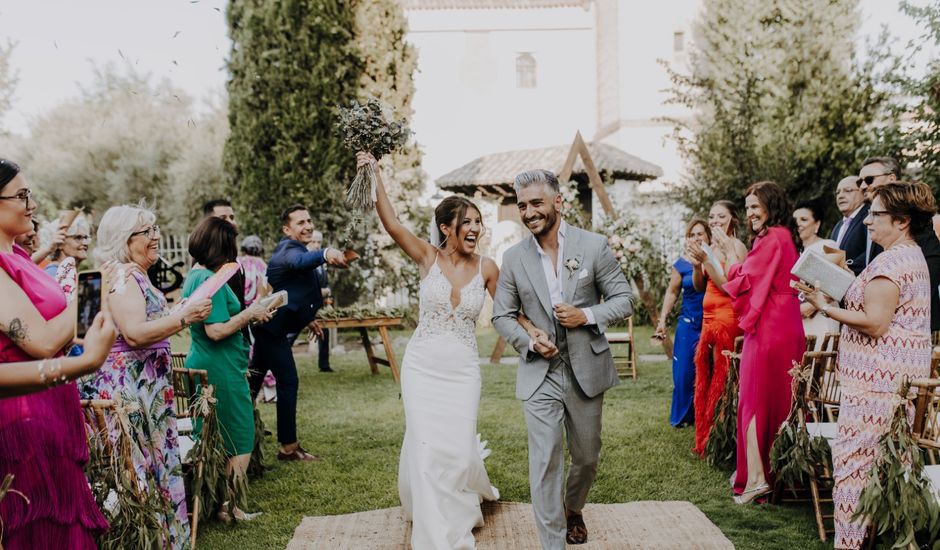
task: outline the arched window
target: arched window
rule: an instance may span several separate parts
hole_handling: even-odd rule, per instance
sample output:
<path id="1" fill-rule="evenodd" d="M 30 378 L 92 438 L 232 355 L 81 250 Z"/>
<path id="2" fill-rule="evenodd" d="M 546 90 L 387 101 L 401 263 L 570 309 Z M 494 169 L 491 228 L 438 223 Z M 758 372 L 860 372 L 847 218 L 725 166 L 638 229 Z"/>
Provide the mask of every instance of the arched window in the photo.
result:
<path id="1" fill-rule="evenodd" d="M 529 53 L 524 53 L 517 54 L 516 63 L 516 80 L 517 88 L 536 88 L 536 59 Z"/>

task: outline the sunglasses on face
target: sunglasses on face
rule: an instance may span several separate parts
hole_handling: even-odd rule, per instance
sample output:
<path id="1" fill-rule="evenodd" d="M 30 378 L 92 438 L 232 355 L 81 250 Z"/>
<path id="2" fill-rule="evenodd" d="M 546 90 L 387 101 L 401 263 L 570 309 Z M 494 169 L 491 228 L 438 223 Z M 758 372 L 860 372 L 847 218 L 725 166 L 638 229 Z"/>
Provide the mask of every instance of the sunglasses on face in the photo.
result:
<path id="1" fill-rule="evenodd" d="M 863 178 L 858 178 L 856 181 L 856 185 L 860 187 L 864 183 L 869 186 L 873 184 L 874 180 L 879 177 L 890 175 L 890 173 L 882 173 L 884 174 L 873 175 L 867 176 Z"/>

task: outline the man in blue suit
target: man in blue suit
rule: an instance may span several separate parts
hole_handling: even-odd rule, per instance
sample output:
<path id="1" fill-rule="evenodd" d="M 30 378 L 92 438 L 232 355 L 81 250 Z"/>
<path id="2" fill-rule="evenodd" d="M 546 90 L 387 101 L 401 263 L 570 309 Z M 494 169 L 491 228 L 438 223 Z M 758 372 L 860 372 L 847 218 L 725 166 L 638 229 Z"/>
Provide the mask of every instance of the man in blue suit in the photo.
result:
<path id="1" fill-rule="evenodd" d="M 869 205 L 865 201 L 865 195 L 858 185 L 856 176 L 847 176 L 838 183 L 836 191 L 836 205 L 844 218 L 833 228 L 830 238 L 838 244 L 839 248 L 846 252 L 847 264 L 856 276 L 866 267 L 867 236 L 868 232 L 863 220 L 868 214 Z"/>
<path id="2" fill-rule="evenodd" d="M 255 338 L 253 357 L 250 369 L 250 384 L 253 400 L 261 387 L 266 370 L 271 370 L 276 380 L 277 402 L 277 435 L 280 445 L 278 460 L 310 461 L 319 459 L 300 447 L 296 432 L 296 404 L 298 388 L 297 370 L 292 351 L 293 339 L 306 327 L 319 331 L 315 321 L 317 311 L 322 304 L 321 291 L 316 269 L 325 263 L 339 267 L 347 267 L 343 252 L 333 248 L 308 252 L 307 245 L 313 239 L 313 224 L 307 208 L 296 204 L 285 210 L 281 217 L 284 238 L 278 243 L 268 264 L 267 278 L 274 292 L 284 290 L 288 292 L 288 304 L 278 310 L 272 320 L 267 323 L 253 327 L 252 332 Z"/>

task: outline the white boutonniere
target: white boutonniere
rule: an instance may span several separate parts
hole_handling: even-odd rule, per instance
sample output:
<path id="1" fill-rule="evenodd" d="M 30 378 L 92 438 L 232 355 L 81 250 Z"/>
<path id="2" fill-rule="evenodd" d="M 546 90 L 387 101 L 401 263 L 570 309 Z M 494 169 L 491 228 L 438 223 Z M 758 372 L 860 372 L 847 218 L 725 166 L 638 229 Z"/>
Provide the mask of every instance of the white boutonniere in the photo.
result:
<path id="1" fill-rule="evenodd" d="M 581 260 L 579 256 L 575 258 L 570 258 L 564 263 L 569 272 L 569 276 L 575 272 L 579 269 L 581 265 Z"/>

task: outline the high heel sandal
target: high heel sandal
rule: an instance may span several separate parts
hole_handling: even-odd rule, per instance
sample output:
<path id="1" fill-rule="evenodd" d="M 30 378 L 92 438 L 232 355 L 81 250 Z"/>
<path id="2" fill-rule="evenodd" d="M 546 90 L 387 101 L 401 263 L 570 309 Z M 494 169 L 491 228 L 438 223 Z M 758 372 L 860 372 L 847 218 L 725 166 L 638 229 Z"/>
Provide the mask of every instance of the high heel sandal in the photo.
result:
<path id="1" fill-rule="evenodd" d="M 758 498 L 766 495 L 772 492 L 772 488 L 765 482 L 752 489 L 743 492 L 739 495 L 735 495 L 733 498 L 734 504 L 742 505 L 749 504 Z"/>

